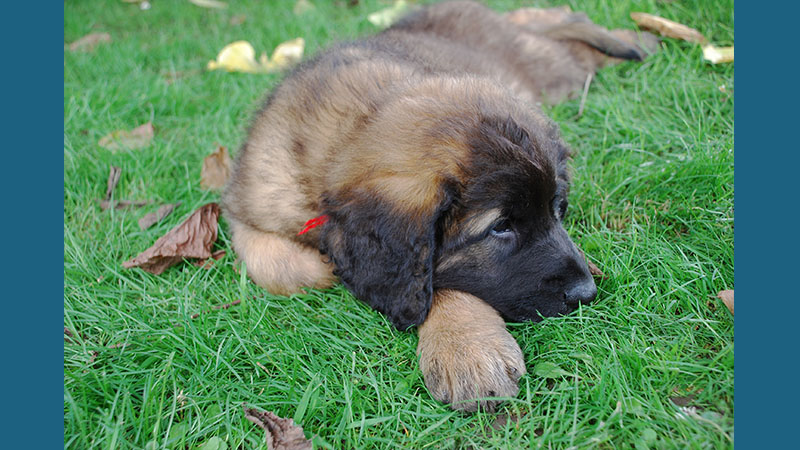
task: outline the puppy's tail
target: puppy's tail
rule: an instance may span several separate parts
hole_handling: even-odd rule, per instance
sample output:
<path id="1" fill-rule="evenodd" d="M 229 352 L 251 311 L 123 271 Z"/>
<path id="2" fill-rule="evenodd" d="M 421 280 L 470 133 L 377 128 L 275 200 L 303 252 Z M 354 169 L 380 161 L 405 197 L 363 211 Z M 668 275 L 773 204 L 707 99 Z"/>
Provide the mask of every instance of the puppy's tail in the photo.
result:
<path id="1" fill-rule="evenodd" d="M 639 48 L 633 44 L 627 43 L 614 36 L 608 31 L 590 22 L 577 21 L 556 25 L 552 27 L 537 31 L 537 33 L 555 40 L 576 40 L 585 43 L 601 52 L 610 56 L 624 59 L 642 61 L 645 56 L 644 52 Z"/>

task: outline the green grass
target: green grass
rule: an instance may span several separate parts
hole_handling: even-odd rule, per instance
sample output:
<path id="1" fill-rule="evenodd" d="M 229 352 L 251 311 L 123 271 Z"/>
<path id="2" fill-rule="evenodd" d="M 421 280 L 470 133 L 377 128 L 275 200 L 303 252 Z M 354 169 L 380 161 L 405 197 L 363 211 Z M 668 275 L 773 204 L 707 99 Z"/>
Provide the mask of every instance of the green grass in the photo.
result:
<path id="1" fill-rule="evenodd" d="M 199 187 L 202 158 L 221 144 L 235 150 L 241 144 L 251 114 L 280 76 L 205 72 L 203 67 L 227 42 L 248 39 L 259 53 L 301 35 L 310 55 L 333 41 L 374 32 L 365 16 L 387 3 L 363 0 L 350 9 L 342 2 L 315 1 L 317 10 L 299 19 L 291 13 L 292 2 L 230 2 L 228 10 L 207 10 L 183 1 L 156 1 L 148 12 L 128 3 L 95 1 L 65 2 L 65 43 L 94 31 L 108 31 L 114 40 L 90 53 L 65 52 L 64 326 L 81 336 L 64 346 L 64 416 L 65 448 L 195 448 L 217 436 L 231 448 L 265 448 L 262 432 L 243 418 L 242 402 L 295 419 L 320 448 L 732 448 L 734 436 L 734 318 L 714 296 L 721 289 L 733 289 L 734 65 L 713 66 L 702 61 L 699 47 L 667 39 L 661 52 L 641 64 L 628 63 L 601 71 L 592 84 L 581 118 L 577 99 L 549 110 L 562 127 L 565 140 L 576 150 L 568 227 L 572 236 L 609 277 L 599 283 L 598 301 L 569 316 L 531 323 L 508 325 L 524 351 L 529 373 L 521 381 L 521 393 L 496 413 L 460 414 L 432 400 L 424 386 L 415 357 L 416 334 L 394 331 L 385 319 L 356 300 L 341 287 L 288 298 L 271 296 L 238 273 L 231 253 L 207 271 L 182 263 L 159 276 L 121 268 L 121 262 L 139 253 L 198 206 L 220 197 Z M 629 11 L 653 12 L 694 26 L 719 45 L 733 44 L 733 2 L 569 1 L 570 5 L 604 26 L 632 28 Z M 101 211 L 95 200 L 102 197 L 110 164 L 123 168 L 116 198 L 183 204 L 163 223 L 141 232 L 135 221 L 156 206 L 134 211 Z M 113 153 L 96 145 L 99 138 L 113 130 L 132 127 L 152 119 L 157 131 L 153 143 L 143 150 Z M 694 413 L 682 411 L 669 398 L 690 395 Z M 544 378 L 545 363 L 556 365 L 570 375 Z M 223 219 L 217 246 L 229 249 L 229 233 Z M 492 4 L 499 11 L 531 3 L 511 0 Z M 225 311 L 211 308 L 239 299 L 242 303 Z M 231 17 L 246 13 L 245 23 L 231 26 Z"/>

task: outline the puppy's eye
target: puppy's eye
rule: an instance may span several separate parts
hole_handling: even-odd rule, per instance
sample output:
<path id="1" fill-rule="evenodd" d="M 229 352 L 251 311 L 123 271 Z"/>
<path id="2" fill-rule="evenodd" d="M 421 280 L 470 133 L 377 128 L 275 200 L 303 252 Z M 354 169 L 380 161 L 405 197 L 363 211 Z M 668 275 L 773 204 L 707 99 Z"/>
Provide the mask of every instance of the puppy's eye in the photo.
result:
<path id="1" fill-rule="evenodd" d="M 505 219 L 498 223 L 491 229 L 490 233 L 492 236 L 505 237 L 510 235 L 513 231 L 509 220 Z"/>
<path id="2" fill-rule="evenodd" d="M 562 198 L 556 197 L 553 201 L 553 212 L 558 220 L 563 220 L 566 215 L 568 207 L 568 202 L 566 198 Z"/>
<path id="3" fill-rule="evenodd" d="M 568 201 L 565 199 L 559 203 L 558 208 L 559 214 L 559 218 L 562 219 L 566 217 L 568 206 Z"/>

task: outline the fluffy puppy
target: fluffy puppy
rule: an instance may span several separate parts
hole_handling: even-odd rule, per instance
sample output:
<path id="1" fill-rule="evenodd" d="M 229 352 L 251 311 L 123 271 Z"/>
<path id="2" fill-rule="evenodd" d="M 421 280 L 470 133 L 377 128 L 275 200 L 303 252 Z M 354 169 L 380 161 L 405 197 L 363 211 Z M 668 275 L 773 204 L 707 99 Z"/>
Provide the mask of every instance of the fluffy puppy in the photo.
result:
<path id="1" fill-rule="evenodd" d="M 523 321 L 564 314 L 594 299 L 597 291 L 586 263 L 561 224 L 567 209 L 569 182 L 567 163 L 569 153 L 556 128 L 541 112 L 536 102 L 559 100 L 581 89 L 588 75 L 604 64 L 619 58 L 641 60 L 645 52 L 632 42 L 633 34 L 609 32 L 578 15 L 561 10 L 522 9 L 503 16 L 472 2 L 449 2 L 419 10 L 378 35 L 331 48 L 299 66 L 272 93 L 252 124 L 223 197 L 224 213 L 230 226 L 233 246 L 252 279 L 272 293 L 290 295 L 304 287 L 325 288 L 340 280 L 354 295 L 387 316 L 399 330 L 419 325 L 419 357 L 426 384 L 434 398 L 460 409 L 493 408 L 497 397 L 515 396 L 525 367 L 520 348 L 505 328 L 504 320 Z"/>

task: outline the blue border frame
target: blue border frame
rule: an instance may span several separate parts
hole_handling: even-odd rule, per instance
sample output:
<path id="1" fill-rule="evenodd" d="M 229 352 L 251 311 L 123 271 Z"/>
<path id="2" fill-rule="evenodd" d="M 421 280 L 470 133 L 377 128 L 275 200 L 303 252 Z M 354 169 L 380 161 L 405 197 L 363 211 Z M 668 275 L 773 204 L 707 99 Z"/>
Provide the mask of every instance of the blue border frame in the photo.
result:
<path id="1" fill-rule="evenodd" d="M 742 448 L 769 448 L 795 443 L 797 393 L 793 363 L 796 356 L 798 301 L 792 281 L 797 278 L 796 222 L 792 214 L 795 204 L 798 152 L 795 141 L 798 82 L 794 64 L 799 5 L 790 3 L 739 3 L 739 47 L 738 94 L 735 109 L 739 124 L 736 140 L 736 289 L 740 297 L 738 326 L 737 415 L 738 444 Z M 7 43 L 5 58 L 5 107 L 14 114 L 3 126 L 6 170 L 3 185 L 8 203 L 4 220 L 6 297 L 4 312 L 5 320 L 6 370 L 9 375 L 6 406 L 13 415 L 3 442 L 18 443 L 17 447 L 59 448 L 63 443 L 63 392 L 63 340 L 57 333 L 63 322 L 63 305 L 55 301 L 63 296 L 63 155 L 56 157 L 56 151 L 63 142 L 63 8 L 48 9 L 32 3 L 12 2 L 4 6 L 3 41 Z"/>
<path id="2" fill-rule="evenodd" d="M 798 279 L 797 223 L 793 213 L 798 201 L 798 147 L 795 135 L 798 129 L 798 73 L 792 60 L 796 57 L 799 5 L 791 2 L 744 2 L 739 4 L 739 24 L 736 36 L 739 46 L 739 67 L 736 78 L 738 91 L 735 107 L 737 121 L 735 159 L 736 166 L 735 183 L 736 230 L 735 235 L 735 281 L 740 301 L 736 333 L 739 345 L 736 357 L 736 428 L 739 447 L 744 448 L 788 448 L 799 445 L 796 437 L 798 390 L 794 383 L 797 378 L 794 363 L 797 356 L 799 299 L 793 281 Z"/>
<path id="3" fill-rule="evenodd" d="M 3 209 L 4 263 L 3 342 L 5 347 L 4 370 L 8 379 L 5 383 L 4 402 L 9 419 L 4 426 L 3 448 L 63 448 L 63 339 L 58 332 L 63 323 L 63 160 L 63 5 L 50 4 L 50 8 L 35 2 L 11 2 L 3 6 L 2 40 L 4 44 L 3 65 L 3 108 L 6 113 L 3 122 L 3 191 L 6 204 Z"/>

